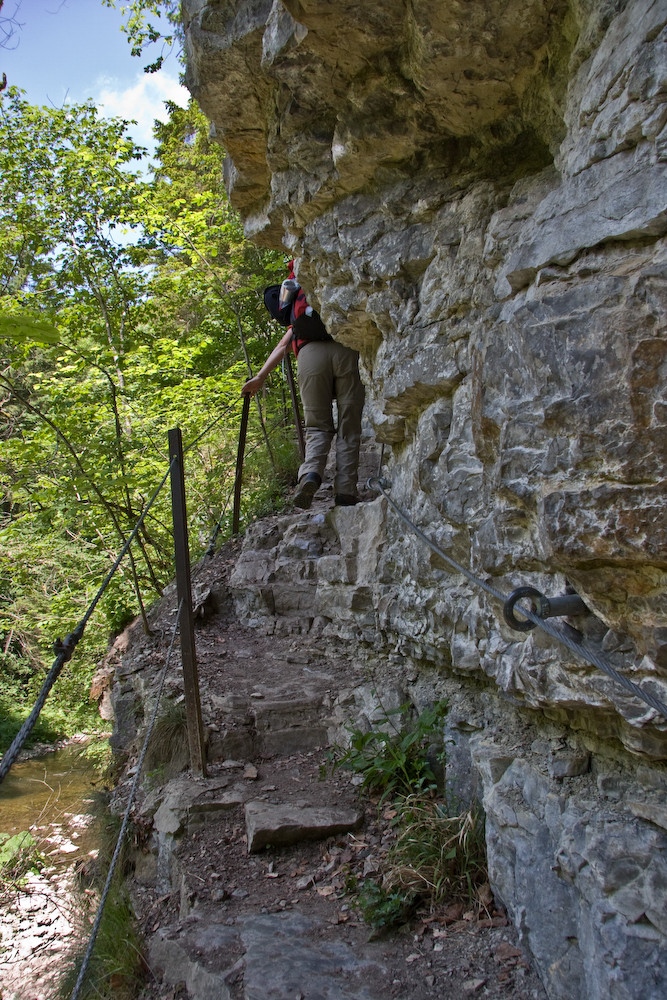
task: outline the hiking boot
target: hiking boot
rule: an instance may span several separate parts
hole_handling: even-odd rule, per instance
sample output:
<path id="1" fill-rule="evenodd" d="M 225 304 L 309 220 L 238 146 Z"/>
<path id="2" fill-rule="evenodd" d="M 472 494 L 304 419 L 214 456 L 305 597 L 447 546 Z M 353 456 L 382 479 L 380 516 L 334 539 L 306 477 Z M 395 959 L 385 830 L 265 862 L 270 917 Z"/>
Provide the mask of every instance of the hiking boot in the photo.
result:
<path id="1" fill-rule="evenodd" d="M 360 498 L 358 496 L 347 494 L 335 494 L 334 502 L 336 506 L 353 506 L 360 502 Z"/>
<path id="2" fill-rule="evenodd" d="M 315 473 L 309 473 L 302 477 L 297 486 L 293 498 L 293 505 L 302 509 L 309 509 L 314 495 L 321 484 L 321 477 Z"/>

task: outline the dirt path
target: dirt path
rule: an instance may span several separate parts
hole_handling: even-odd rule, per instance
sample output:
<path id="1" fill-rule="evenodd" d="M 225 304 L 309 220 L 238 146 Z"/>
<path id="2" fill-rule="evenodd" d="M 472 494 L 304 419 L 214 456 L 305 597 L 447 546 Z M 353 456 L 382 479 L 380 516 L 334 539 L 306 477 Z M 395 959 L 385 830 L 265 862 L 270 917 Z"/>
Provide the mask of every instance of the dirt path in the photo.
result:
<path id="1" fill-rule="evenodd" d="M 350 887 L 378 873 L 392 837 L 392 811 L 362 798 L 347 772 L 337 770 L 322 780 L 328 757 L 325 720 L 340 693 L 368 681 L 362 664 L 351 662 L 343 645 L 309 642 L 307 638 L 270 635 L 240 625 L 224 596 L 226 580 L 238 554 L 232 543 L 204 565 L 197 586 L 217 593 L 217 608 L 197 624 L 197 648 L 203 709 L 210 734 L 210 763 L 206 780 L 184 775 L 152 793 L 143 806 L 146 829 L 153 823 L 153 853 L 141 855 L 133 892 L 146 939 L 154 981 L 146 987 L 142 1000 L 225 1000 L 377 1000 L 388 997 L 416 1000 L 476 996 L 502 1000 L 543 1000 L 546 996 L 501 908 L 489 897 L 481 913 L 453 904 L 419 910 L 402 929 L 376 937 L 356 909 Z M 305 835 L 291 832 L 295 813 L 304 823 L 325 813 L 353 827 L 327 835 L 310 827 Z M 248 838 L 263 838 L 275 844 L 249 853 Z M 153 656 L 157 640 L 143 640 L 138 656 Z M 275 845 L 295 836 L 320 837 Z"/>

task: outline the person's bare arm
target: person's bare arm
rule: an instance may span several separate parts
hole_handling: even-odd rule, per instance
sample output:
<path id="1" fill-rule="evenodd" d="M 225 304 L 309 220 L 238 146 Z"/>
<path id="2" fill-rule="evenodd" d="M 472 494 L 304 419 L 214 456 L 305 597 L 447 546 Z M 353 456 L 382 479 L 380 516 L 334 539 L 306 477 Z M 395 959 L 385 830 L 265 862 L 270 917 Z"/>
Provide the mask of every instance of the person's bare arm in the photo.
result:
<path id="1" fill-rule="evenodd" d="M 256 375 L 246 381 L 241 390 L 242 395 L 254 395 L 261 390 L 268 376 L 281 362 L 288 351 L 292 338 L 292 329 L 290 327 L 273 350 L 260 370 Z"/>

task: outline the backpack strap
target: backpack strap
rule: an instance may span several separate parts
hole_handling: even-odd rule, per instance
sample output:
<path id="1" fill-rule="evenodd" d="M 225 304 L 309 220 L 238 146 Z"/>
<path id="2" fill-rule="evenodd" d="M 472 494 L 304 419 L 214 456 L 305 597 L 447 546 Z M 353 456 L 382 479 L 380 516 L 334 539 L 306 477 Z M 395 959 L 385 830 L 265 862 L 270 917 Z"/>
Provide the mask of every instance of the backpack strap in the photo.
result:
<path id="1" fill-rule="evenodd" d="M 329 334 L 318 312 L 308 305 L 305 295 L 301 289 L 293 303 L 291 318 L 296 355 L 304 344 L 314 341 L 329 341 L 333 339 Z"/>

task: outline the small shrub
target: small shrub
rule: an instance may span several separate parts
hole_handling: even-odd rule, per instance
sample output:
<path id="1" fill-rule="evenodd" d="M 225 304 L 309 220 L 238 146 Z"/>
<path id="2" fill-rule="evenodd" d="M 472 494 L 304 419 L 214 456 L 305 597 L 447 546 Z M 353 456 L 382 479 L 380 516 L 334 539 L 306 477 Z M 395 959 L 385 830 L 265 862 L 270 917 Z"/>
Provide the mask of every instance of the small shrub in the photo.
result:
<path id="1" fill-rule="evenodd" d="M 367 732 L 349 726 L 350 742 L 348 748 L 335 750 L 331 757 L 332 768 L 343 767 L 363 776 L 362 789 L 380 793 L 380 803 L 389 798 L 400 798 L 419 792 L 435 791 L 438 784 L 433 762 L 444 766 L 446 755 L 443 733 L 443 727 L 448 705 L 443 699 L 423 711 L 413 723 L 409 719 L 409 706 L 403 705 L 398 709 L 382 713 L 381 727 Z M 395 722 L 396 717 L 409 720 L 397 726 Z"/>
<path id="2" fill-rule="evenodd" d="M 462 902 L 473 905 L 479 900 L 481 888 L 487 883 L 487 872 L 483 817 L 479 809 L 473 808 L 455 816 L 449 816 L 444 804 L 430 797 L 417 795 L 408 797 L 401 802 L 396 820 L 397 836 L 385 859 L 381 877 L 347 885 L 365 922 L 370 925 L 375 937 L 407 922 L 419 905 L 428 904 L 431 909 L 442 903 Z"/>
<path id="3" fill-rule="evenodd" d="M 391 798 L 394 804 L 387 815 L 392 817 L 395 839 L 383 863 L 383 870 L 376 878 L 357 883 L 351 880 L 347 887 L 363 917 L 377 935 L 407 921 L 414 910 L 426 902 L 432 907 L 444 902 L 475 902 L 479 889 L 487 880 L 486 854 L 483 812 L 477 805 L 463 811 L 450 805 L 455 801 L 435 771 L 445 767 L 446 753 L 443 732 L 448 703 L 439 700 L 411 723 L 407 705 L 381 716 L 381 728 L 365 732 L 349 726 L 350 742 L 348 748 L 335 750 L 330 759 L 333 768 L 347 768 L 362 776 L 362 790 L 380 794 L 380 804 Z M 394 719 L 400 714 L 402 722 L 396 726 Z"/>
<path id="4" fill-rule="evenodd" d="M 378 936 L 383 933 L 406 922 L 409 918 L 415 906 L 415 895 L 398 890 L 389 890 L 382 884 L 370 878 L 361 882 L 356 891 L 356 903 L 365 922 L 373 928 L 374 936 Z"/>

